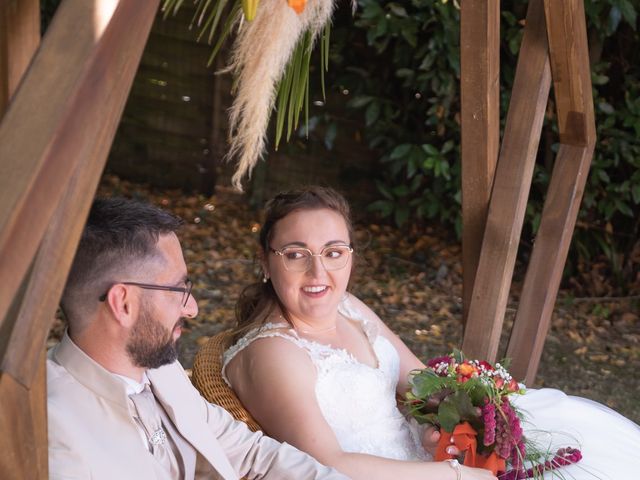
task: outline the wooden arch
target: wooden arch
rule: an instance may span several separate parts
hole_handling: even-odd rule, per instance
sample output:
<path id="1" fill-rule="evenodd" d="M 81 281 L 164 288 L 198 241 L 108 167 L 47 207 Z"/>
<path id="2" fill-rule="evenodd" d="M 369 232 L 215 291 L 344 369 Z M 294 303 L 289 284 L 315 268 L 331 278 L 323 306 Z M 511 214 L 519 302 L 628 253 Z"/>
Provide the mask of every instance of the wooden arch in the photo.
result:
<path id="1" fill-rule="evenodd" d="M 44 353 L 47 336 L 71 262 L 149 32 L 158 8 L 158 0 L 63 0 L 41 44 L 38 0 L 11 0 L 0 3 L 0 114 L 4 113 L 0 125 L 0 433 L 0 477 L 4 479 L 47 479 L 46 387 Z"/>
<path id="2" fill-rule="evenodd" d="M 158 0 L 63 0 L 42 44 L 39 40 L 39 0 L 8 0 L 0 3 L 0 428 L 0 474 L 1 478 L 47 479 L 46 383 L 44 363 L 44 345 L 73 255 L 158 6 Z M 498 76 L 499 0 L 466 0 L 462 1 L 462 122 L 465 309 L 468 313 L 463 347 L 470 356 L 495 357 L 542 121 L 553 75 L 560 130 L 561 144 L 509 348 L 519 375 L 535 375 L 595 141 L 584 14 L 582 0 L 531 0 L 509 113 L 501 148 L 498 130 Z"/>
<path id="3" fill-rule="evenodd" d="M 466 324 L 462 349 L 468 356 L 496 360 L 506 307 L 550 86 L 553 79 L 560 145 L 556 159 L 506 355 L 513 359 L 511 371 L 517 378 L 533 383 L 539 363 L 593 153 L 596 138 L 584 7 L 583 0 L 530 0 L 502 142 L 499 144 L 499 0 L 464 0 L 461 4 L 461 56 L 463 219 L 463 287 Z"/>

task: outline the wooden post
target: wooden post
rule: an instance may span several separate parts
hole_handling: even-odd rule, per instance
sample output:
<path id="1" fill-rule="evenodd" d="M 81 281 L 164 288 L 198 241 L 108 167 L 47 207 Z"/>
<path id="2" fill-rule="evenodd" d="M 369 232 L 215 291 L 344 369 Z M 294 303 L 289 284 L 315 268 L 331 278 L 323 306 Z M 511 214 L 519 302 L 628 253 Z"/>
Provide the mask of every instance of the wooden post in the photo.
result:
<path id="1" fill-rule="evenodd" d="M 0 302 L 0 432 L 0 471 L 9 478 L 47 478 L 47 439 L 46 430 L 44 348 L 47 335 L 74 252 L 150 29 L 158 6 L 158 0 L 143 2 L 136 0 L 66 0 L 60 6 L 43 42 L 0 124 Z"/>
<path id="2" fill-rule="evenodd" d="M 526 275 L 520 302 L 507 352 L 513 360 L 511 367 L 512 374 L 528 383 L 534 382 L 549 325 L 588 173 L 596 138 L 591 85 L 585 16 L 583 0 L 569 0 L 562 2 L 545 0 L 545 11 L 561 145 L 555 163 L 543 210 L 540 226 Z"/>
<path id="3" fill-rule="evenodd" d="M 476 277 L 483 280 L 474 282 L 462 349 L 470 357 L 495 360 L 521 231 L 551 82 L 544 14 L 542 0 L 530 0 L 524 35 L 520 51 L 514 84 L 490 202 Z"/>
<path id="4" fill-rule="evenodd" d="M 6 440 L 19 447 L 5 450 L 0 457 L 0 472 L 8 478 L 44 478 L 48 476 L 47 465 L 46 394 L 45 363 L 44 349 L 41 349 L 40 357 L 34 361 L 33 366 L 36 378 L 29 390 L 25 388 L 11 377 L 0 372 L 0 432 L 7 434 L 11 432 L 16 436 Z M 40 2 L 36 0 L 14 1 L 3 1 L 0 5 L 0 121 L 28 66 L 40 43 Z M 0 329 L 0 338 L 4 336 L 6 329 Z M 6 443 L 0 440 L 0 445 Z"/>
<path id="5" fill-rule="evenodd" d="M 18 86 L 23 75 L 40 43 L 40 0 L 3 0 L 0 4 L 0 119 L 3 115 L 11 98 Z"/>
<path id="6" fill-rule="evenodd" d="M 499 119 L 499 52 L 500 30 L 500 0 L 466 0 L 461 3 L 461 25 L 460 30 L 461 40 L 461 122 L 462 210 L 463 235 L 462 243 L 463 283 L 463 318 L 465 322 L 470 303 L 474 280 L 478 264 L 482 239 L 498 155 L 500 126 Z"/>
<path id="7" fill-rule="evenodd" d="M 45 352 L 42 348 L 35 363 L 37 367 L 37 373 L 32 384 L 31 388 L 27 389 L 8 374 L 0 372 L 0 431 L 2 435 L 0 439 L 0 447 L 2 451 L 0 458 L 0 470 L 3 479 L 48 479 L 47 460 L 48 456 L 47 433 Z"/>
<path id="8" fill-rule="evenodd" d="M 546 0 L 544 2 L 554 91 L 556 103 L 556 113 L 561 144 L 587 147 L 595 141 L 595 125 L 593 106 L 586 24 L 583 0 L 565 0 L 561 2 Z"/>

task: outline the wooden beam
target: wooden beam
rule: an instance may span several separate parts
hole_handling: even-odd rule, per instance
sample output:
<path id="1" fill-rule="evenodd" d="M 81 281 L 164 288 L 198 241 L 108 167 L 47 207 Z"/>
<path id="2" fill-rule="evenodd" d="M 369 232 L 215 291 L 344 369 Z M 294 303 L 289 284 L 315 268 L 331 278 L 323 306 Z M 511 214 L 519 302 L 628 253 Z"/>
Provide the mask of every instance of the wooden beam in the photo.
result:
<path id="1" fill-rule="evenodd" d="M 554 168 L 543 211 L 541 223 L 529 263 L 516 316 L 507 351 L 507 356 L 512 359 L 510 370 L 513 376 L 529 384 L 533 383 L 539 364 L 573 232 L 594 148 L 589 149 L 575 146 L 561 145 Z"/>
<path id="2" fill-rule="evenodd" d="M 593 103 L 591 99 L 591 81 L 589 72 L 588 49 L 583 0 L 545 0 L 544 2 L 554 91 L 556 104 L 556 112 L 561 144 L 587 146 L 588 141 L 595 138 L 595 127 L 590 117 L 593 113 Z"/>
<path id="3" fill-rule="evenodd" d="M 47 478 L 46 386 L 44 352 L 45 339 L 102 169 L 158 5 L 158 1 L 142 2 L 135 0 L 66 0 L 59 8 L 42 45 L 0 125 L 0 284 L 4 286 L 0 291 L 0 431 L 4 432 L 0 439 L 0 470 L 11 478 Z"/>
<path id="4" fill-rule="evenodd" d="M 596 139 L 596 134 L 591 85 L 585 14 L 582 0 L 560 2 L 545 0 L 545 9 L 549 39 L 555 39 L 556 47 L 550 49 L 551 62 L 560 130 L 561 146 L 554 166 L 540 224 L 526 276 L 520 301 L 506 355 L 513 359 L 511 369 L 512 374 L 528 383 L 533 383 L 539 364 L 573 232 L 592 157 Z M 580 119 L 573 126 L 571 118 Z"/>
<path id="5" fill-rule="evenodd" d="M 499 0 L 466 0 L 461 3 L 461 88 L 462 221 L 463 225 L 462 250 L 463 276 L 463 316 L 465 323 L 470 303 L 474 280 L 478 264 L 482 239 L 498 155 L 500 126 L 499 117 L 499 78 L 500 4 Z"/>
<path id="6" fill-rule="evenodd" d="M 10 100 L 40 43 L 40 0 L 1 0 L 0 5 L 0 119 L 5 112 Z"/>
<path id="7" fill-rule="evenodd" d="M 39 479 L 48 477 L 48 453 L 46 419 L 46 373 L 44 348 L 39 351 L 39 358 L 34 361 L 32 367 L 36 376 L 33 380 L 31 389 L 16 382 L 11 376 L 0 371 L 0 432 L 4 433 L 0 442 L 0 448 L 4 453 L 0 457 L 0 470 L 6 478 Z M 0 4 L 0 119 L 1 119 L 40 42 L 40 13 L 38 0 L 6 1 Z M 10 330 L 0 328 L 0 338 L 4 338 Z M 17 298 L 23 298 L 23 289 Z"/>
<path id="8" fill-rule="evenodd" d="M 495 360 L 498 348 L 513 270 L 545 111 L 551 83 L 543 5 L 541 0 L 530 0 L 523 40 L 520 51 L 504 134 L 494 182 L 476 277 L 483 281 L 475 281 L 473 289 L 463 344 L 463 351 L 471 357 Z"/>
<path id="9" fill-rule="evenodd" d="M 75 188 L 69 182 L 70 175 L 81 165 L 91 165 L 93 175 L 99 175 L 105 162 L 112 138 L 158 6 L 158 1 L 140 2 L 136 0 L 66 0 L 60 6 L 33 62 L 0 125 L 0 215 L 0 302 L 0 331 L 13 333 L 0 341 L 0 360 L 3 369 L 27 385 L 33 374 L 28 367 L 18 367 L 21 363 L 31 361 L 35 350 L 44 347 L 45 325 L 23 325 L 14 330 L 17 316 L 8 317 L 7 313 L 47 229 L 51 223 L 57 206 L 63 204 L 63 196 Z M 14 341 L 26 343 L 15 336 L 25 331 L 32 333 L 38 331 L 37 340 L 28 351 L 21 351 L 18 358 L 7 356 L 8 346 Z M 87 210 L 84 202 L 78 209 L 58 212 L 77 228 L 85 217 L 71 217 Z M 55 265 L 67 265 L 70 259 L 54 259 L 42 270 L 51 272 Z M 47 322 L 46 315 L 53 316 L 54 310 L 43 304 L 44 319 L 30 318 L 30 322 Z M 64 280 L 65 272 L 55 279 Z"/>
<path id="10" fill-rule="evenodd" d="M 0 437 L 0 448 L 2 452 L 0 456 L 0 471 L 3 479 L 39 480 L 48 478 L 47 412 L 46 407 L 46 381 L 45 352 L 42 348 L 35 363 L 37 367 L 37 374 L 33 385 L 29 390 L 16 381 L 8 374 L 0 372 Z"/>
<path id="11" fill-rule="evenodd" d="M 11 373 L 13 377 L 23 385 L 31 385 L 36 374 L 37 363 L 35 360 L 44 348 L 50 327 L 78 244 L 100 177 L 120 116 L 106 115 L 104 128 L 94 138 L 99 161 L 91 161 L 77 166 L 75 172 L 71 172 L 69 186 L 50 221 L 49 225 L 39 249 L 32 269 L 25 278 L 24 296 L 20 296 L 20 301 L 13 330 L 10 336 L 0 370 Z M 122 98 L 116 101 L 124 103 Z"/>

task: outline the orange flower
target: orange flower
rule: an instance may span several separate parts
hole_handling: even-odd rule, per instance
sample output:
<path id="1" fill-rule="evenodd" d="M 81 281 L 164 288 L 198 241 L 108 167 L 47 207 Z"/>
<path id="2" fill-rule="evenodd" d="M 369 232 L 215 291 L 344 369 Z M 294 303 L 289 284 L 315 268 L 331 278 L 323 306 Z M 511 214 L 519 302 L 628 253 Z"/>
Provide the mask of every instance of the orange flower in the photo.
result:
<path id="1" fill-rule="evenodd" d="M 475 367 L 467 362 L 464 362 L 458 366 L 458 371 L 456 372 L 463 376 L 470 376 L 477 371 Z"/>
<path id="2" fill-rule="evenodd" d="M 476 367 L 466 361 L 459 365 L 458 364 L 456 371 L 457 375 L 456 379 L 458 383 L 464 383 L 469 380 L 474 376 L 477 375 L 477 371 Z"/>
<path id="3" fill-rule="evenodd" d="M 307 2 L 307 0 L 288 0 L 288 5 L 292 8 L 293 8 L 296 13 L 299 14 L 303 12 Z"/>

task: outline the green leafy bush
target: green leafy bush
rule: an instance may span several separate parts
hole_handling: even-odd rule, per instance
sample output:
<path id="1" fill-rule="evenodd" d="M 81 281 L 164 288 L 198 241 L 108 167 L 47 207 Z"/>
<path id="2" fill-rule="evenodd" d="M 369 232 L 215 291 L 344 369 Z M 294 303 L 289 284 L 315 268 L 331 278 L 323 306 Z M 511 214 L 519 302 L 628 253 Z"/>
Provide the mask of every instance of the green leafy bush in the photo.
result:
<path id="1" fill-rule="evenodd" d="M 380 197 L 370 208 L 399 225 L 424 221 L 436 221 L 460 231 L 460 192 L 459 7 L 451 0 L 416 0 L 406 1 L 360 0 L 355 19 L 347 16 L 337 18 L 333 31 L 330 74 L 332 83 L 350 95 L 347 110 L 362 126 L 368 145 L 379 154 L 380 176 L 377 182 Z M 601 255 L 606 256 L 609 269 L 620 290 L 638 275 L 640 259 L 635 258 L 640 230 L 640 39 L 636 30 L 637 9 L 629 0 L 585 0 L 591 54 L 598 142 L 579 217 L 568 272 L 575 274 Z M 528 2 L 523 0 L 501 1 L 501 118 L 505 119 Z M 537 228 L 557 146 L 555 119 L 549 117 L 544 127 L 522 239 L 532 238 Z M 530 245 L 523 241 L 525 256 Z M 335 127 L 327 129 L 335 134 Z"/>

